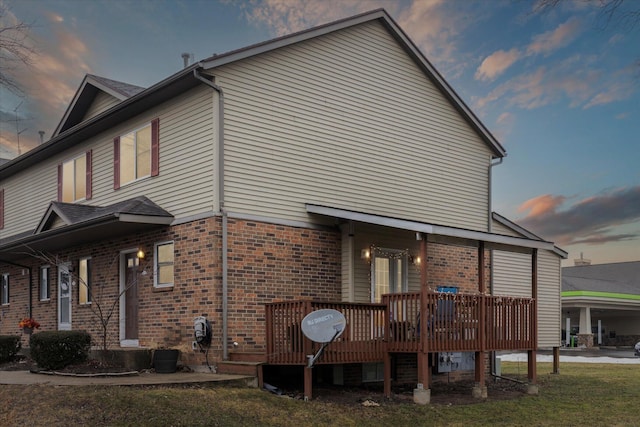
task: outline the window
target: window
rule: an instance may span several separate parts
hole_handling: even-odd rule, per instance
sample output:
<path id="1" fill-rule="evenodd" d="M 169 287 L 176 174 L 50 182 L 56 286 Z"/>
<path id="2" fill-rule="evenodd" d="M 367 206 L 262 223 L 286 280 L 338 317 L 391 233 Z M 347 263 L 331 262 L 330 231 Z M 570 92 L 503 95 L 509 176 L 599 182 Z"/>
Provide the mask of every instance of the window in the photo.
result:
<path id="1" fill-rule="evenodd" d="M 79 260 L 78 279 L 78 291 L 79 304 L 91 304 L 91 279 L 90 258 L 82 258 Z"/>
<path id="2" fill-rule="evenodd" d="M 171 287 L 174 283 L 174 242 L 161 242 L 154 245 L 154 260 L 155 264 L 154 284 L 155 287 Z"/>
<path id="3" fill-rule="evenodd" d="M 159 120 L 155 119 L 150 123 L 138 129 L 115 138 L 114 141 L 114 189 L 118 189 L 120 186 L 148 176 L 157 176 L 159 173 Z"/>
<path id="4" fill-rule="evenodd" d="M 0 304 L 4 305 L 8 305 L 9 303 L 9 274 L 3 274 L 1 280 L 0 287 L 1 285 Z"/>
<path id="5" fill-rule="evenodd" d="M 92 176 L 92 152 L 91 150 L 83 155 L 66 161 L 58 166 L 58 201 L 71 203 L 77 201 L 91 198 Z"/>
<path id="6" fill-rule="evenodd" d="M 405 292 L 408 286 L 407 279 L 408 252 L 399 250 L 377 248 L 373 251 L 372 262 L 372 302 L 380 303 L 383 294 Z"/>
<path id="7" fill-rule="evenodd" d="M 42 266 L 40 269 L 40 301 L 48 301 L 50 298 L 50 266 Z"/>

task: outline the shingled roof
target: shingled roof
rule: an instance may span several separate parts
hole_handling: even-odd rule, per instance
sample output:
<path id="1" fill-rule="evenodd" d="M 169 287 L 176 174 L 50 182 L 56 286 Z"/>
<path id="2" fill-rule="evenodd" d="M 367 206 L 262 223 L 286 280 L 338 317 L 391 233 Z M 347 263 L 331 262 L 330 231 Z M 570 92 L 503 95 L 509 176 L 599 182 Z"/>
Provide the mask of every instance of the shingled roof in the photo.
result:
<path id="1" fill-rule="evenodd" d="M 567 267 L 562 268 L 562 292 L 575 291 L 584 291 L 618 293 L 633 295 L 640 295 L 640 261 L 627 262 Z"/>

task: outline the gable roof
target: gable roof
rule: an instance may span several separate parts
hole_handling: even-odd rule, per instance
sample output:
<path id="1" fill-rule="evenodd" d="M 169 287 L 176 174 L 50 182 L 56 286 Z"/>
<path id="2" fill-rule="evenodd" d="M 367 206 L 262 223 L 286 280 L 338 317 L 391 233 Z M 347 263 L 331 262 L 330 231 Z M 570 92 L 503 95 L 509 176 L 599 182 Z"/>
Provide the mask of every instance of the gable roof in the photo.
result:
<path id="1" fill-rule="evenodd" d="M 213 70 L 217 67 L 337 31 L 369 22 L 379 21 L 414 61 L 488 146 L 496 158 L 506 156 L 506 151 L 409 38 L 383 8 L 302 31 L 211 57 L 182 69 L 165 79 L 146 89 L 139 88 L 139 92 L 130 85 L 91 75 L 86 76 L 51 139 L 0 167 L 0 180 L 84 141 L 89 138 L 186 91 L 201 84 L 206 80 L 198 74 L 198 70 Z M 123 100 L 118 104 L 86 120 L 80 121 L 99 89 Z"/>
<path id="2" fill-rule="evenodd" d="M 211 70 L 217 67 L 298 43 L 317 37 L 372 21 L 379 21 L 425 74 L 449 101 L 458 112 L 479 135 L 492 151 L 495 157 L 506 157 L 506 151 L 503 147 L 446 81 L 413 42 L 384 9 L 375 10 L 284 36 L 218 55 L 215 55 L 199 62 L 205 70 Z"/>
<path id="3" fill-rule="evenodd" d="M 107 93 L 120 101 L 123 101 L 142 92 L 144 88 L 126 83 L 113 80 L 95 75 L 87 74 L 84 78 L 61 120 L 51 136 L 54 137 L 68 129 L 80 123 L 84 117 L 87 110 L 99 92 Z"/>
<path id="4" fill-rule="evenodd" d="M 563 296 L 565 296 L 565 292 L 601 292 L 634 295 L 640 296 L 640 261 L 628 262 L 566 267 L 562 268 L 562 288 Z"/>
<path id="5" fill-rule="evenodd" d="M 0 260 L 9 261 L 21 258 L 30 251 L 52 251 L 58 248 L 78 245 L 99 240 L 141 232 L 169 225 L 175 220 L 173 215 L 144 196 L 140 196 L 106 206 L 95 206 L 56 202 L 51 202 L 48 208 L 34 231 L 14 236 L 0 241 Z"/>
<path id="6" fill-rule="evenodd" d="M 526 229 L 515 223 L 511 221 L 505 217 L 495 212 L 492 212 L 492 219 L 506 227 L 510 229 L 524 237 L 534 240 L 545 241 L 540 237 Z M 554 245 L 553 252 L 555 253 L 563 259 L 567 259 L 569 253 Z"/>

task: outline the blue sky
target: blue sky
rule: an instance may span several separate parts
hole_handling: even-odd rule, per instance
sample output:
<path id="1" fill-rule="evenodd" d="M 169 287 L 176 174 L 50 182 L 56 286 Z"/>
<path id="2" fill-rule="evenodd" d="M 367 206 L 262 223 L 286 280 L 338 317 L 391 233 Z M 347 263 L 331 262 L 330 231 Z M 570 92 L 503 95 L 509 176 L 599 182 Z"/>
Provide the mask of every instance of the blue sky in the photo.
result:
<path id="1" fill-rule="evenodd" d="M 196 60 L 377 8 L 385 8 L 509 152 L 503 163 L 493 169 L 493 209 L 570 252 L 567 266 L 582 252 L 595 263 L 640 260 L 640 22 L 634 28 L 615 19 L 609 22 L 600 15 L 597 3 L 581 0 L 567 0 L 554 9 L 538 14 L 535 1 L 503 0 L 427 0 L 379 1 L 375 0 L 309 1 L 279 0 L 230 1 L 98 0 L 0 0 L 9 10 L 4 22 L 13 19 L 33 24 L 28 42 L 39 51 L 31 68 L 14 70 L 16 78 L 27 90 L 23 100 L 3 89 L 0 96 L 0 157 L 11 158 L 18 154 L 18 131 L 21 154 L 38 144 L 40 129 L 48 140 L 86 72 L 146 87 L 178 71 L 182 66 L 181 52 L 191 52 Z M 627 0 L 622 6 L 638 9 L 638 2 Z"/>

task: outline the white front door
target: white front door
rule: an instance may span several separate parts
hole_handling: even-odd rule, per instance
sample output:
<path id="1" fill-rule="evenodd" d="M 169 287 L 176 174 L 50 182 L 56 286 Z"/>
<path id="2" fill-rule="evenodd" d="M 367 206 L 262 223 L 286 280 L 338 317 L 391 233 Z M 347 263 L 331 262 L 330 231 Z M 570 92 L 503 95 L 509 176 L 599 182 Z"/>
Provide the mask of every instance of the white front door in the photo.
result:
<path id="1" fill-rule="evenodd" d="M 71 330 L 72 298 L 72 285 L 71 276 L 69 270 L 69 264 L 65 263 L 60 265 L 58 269 L 58 330 Z"/>

